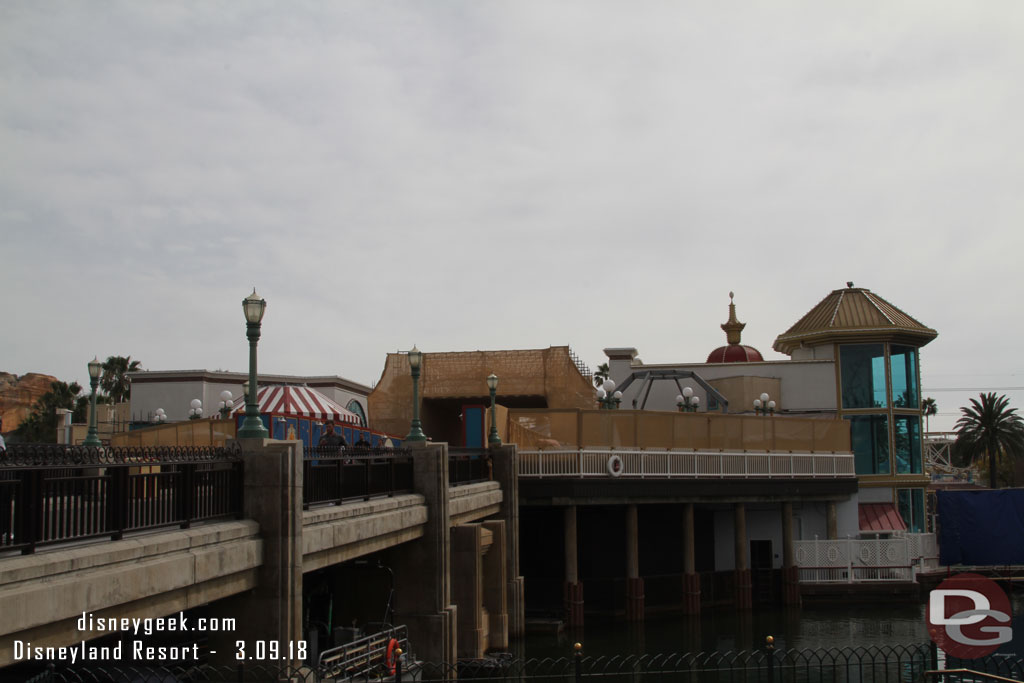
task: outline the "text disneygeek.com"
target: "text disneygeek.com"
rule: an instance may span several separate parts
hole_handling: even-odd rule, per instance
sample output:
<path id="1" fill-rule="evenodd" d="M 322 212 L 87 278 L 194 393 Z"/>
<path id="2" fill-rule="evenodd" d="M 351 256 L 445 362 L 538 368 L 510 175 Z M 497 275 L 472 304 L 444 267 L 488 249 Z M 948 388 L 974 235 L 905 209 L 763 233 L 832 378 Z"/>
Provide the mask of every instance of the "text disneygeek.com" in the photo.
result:
<path id="1" fill-rule="evenodd" d="M 59 647 L 34 645 L 28 641 L 14 640 L 14 661 L 37 660 L 59 662 L 70 664 L 95 661 L 128 661 L 143 662 L 198 661 L 201 654 L 217 654 L 214 650 L 200 651 L 198 643 L 181 643 L 173 645 L 148 645 L 144 639 L 123 640 L 110 645 L 90 645 L 86 641 L 106 635 L 121 633 L 137 636 L 152 636 L 156 634 L 200 632 L 204 633 L 234 631 L 236 627 L 236 620 L 232 618 L 191 618 L 180 612 L 176 616 L 153 618 L 96 617 L 91 613 L 83 613 L 77 622 L 77 628 L 84 639 L 78 644 Z"/>

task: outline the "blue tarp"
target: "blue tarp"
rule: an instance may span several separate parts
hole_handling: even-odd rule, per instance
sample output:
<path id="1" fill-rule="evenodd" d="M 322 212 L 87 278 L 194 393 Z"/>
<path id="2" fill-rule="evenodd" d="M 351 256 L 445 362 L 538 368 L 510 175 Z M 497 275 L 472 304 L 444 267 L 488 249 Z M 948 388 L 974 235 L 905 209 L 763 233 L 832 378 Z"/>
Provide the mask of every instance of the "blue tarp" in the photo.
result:
<path id="1" fill-rule="evenodd" d="M 936 496 L 939 527 L 940 563 L 945 566 L 958 565 L 1024 565 L 1024 490 L 1018 489 L 963 491 L 939 491 Z"/>

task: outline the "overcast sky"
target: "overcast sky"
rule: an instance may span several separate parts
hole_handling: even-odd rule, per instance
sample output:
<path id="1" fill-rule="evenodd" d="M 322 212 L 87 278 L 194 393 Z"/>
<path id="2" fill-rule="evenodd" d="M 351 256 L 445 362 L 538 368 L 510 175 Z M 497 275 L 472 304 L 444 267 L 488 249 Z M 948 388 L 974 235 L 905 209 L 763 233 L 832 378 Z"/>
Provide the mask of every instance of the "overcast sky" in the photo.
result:
<path id="1" fill-rule="evenodd" d="M 771 342 L 827 294 L 850 280 L 875 292 L 940 333 L 922 352 L 923 385 L 945 414 L 931 428 L 949 428 L 967 395 L 995 389 L 1022 405 L 1024 381 L 1020 292 L 1024 205 L 1024 4 L 1017 0 L 974 2 L 421 2 L 32 2 L 0 4 L 0 371 L 46 373 L 87 384 L 86 364 L 93 356 L 130 355 L 149 369 L 248 369 L 241 300 L 255 288 L 268 302 L 259 356 L 261 371 L 289 374 L 335 374 L 371 385 L 381 376 L 386 352 L 417 346 L 426 351 L 571 346 L 592 368 L 604 360 L 603 347 L 635 346 L 647 363 L 699 361 L 724 341 L 729 290 L 734 290 L 745 341 L 777 360 Z"/>

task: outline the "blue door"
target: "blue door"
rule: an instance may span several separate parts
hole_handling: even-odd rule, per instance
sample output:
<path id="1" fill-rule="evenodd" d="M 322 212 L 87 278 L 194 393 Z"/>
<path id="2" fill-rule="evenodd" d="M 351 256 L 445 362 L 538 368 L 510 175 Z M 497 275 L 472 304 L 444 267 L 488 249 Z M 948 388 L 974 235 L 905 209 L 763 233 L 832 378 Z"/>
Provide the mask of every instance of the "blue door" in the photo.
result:
<path id="1" fill-rule="evenodd" d="M 478 405 L 465 405 L 463 409 L 464 437 L 464 446 L 468 448 L 482 448 L 484 445 L 484 425 L 485 407 Z"/>

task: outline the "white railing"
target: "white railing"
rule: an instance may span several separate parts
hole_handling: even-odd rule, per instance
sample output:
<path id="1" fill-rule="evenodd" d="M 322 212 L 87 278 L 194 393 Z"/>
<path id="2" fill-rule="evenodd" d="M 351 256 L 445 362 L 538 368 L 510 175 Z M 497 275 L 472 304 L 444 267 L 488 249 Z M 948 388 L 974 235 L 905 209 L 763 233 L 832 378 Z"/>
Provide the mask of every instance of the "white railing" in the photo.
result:
<path id="1" fill-rule="evenodd" d="M 519 476 L 540 478 L 559 477 L 603 477 L 618 476 L 627 478 L 856 478 L 852 453 L 793 453 L 725 451 L 610 449 L 582 449 L 578 450 L 531 450 L 519 452 Z"/>
<path id="2" fill-rule="evenodd" d="M 801 582 L 845 583 L 901 581 L 913 581 L 919 572 L 932 570 L 938 568 L 938 550 L 935 534 L 907 534 L 903 536 L 885 539 L 837 539 L 798 541 L 794 542 L 795 557 Z"/>

